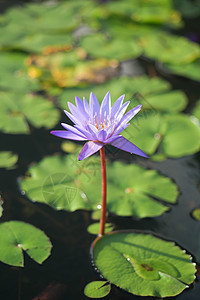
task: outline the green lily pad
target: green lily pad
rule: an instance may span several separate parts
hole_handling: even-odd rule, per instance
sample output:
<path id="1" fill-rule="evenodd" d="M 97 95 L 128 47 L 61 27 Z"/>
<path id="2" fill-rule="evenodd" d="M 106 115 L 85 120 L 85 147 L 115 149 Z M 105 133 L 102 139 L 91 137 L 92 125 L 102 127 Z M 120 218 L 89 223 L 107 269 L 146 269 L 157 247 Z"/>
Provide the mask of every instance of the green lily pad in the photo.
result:
<path id="1" fill-rule="evenodd" d="M 195 153 L 195 152 L 199 151 L 200 145 L 200 131 L 198 127 L 193 123 L 187 115 L 181 114 L 163 115 L 154 110 L 153 112 L 140 114 L 140 116 L 136 116 L 129 127 L 124 131 L 123 135 L 139 147 L 145 152 L 150 155 L 153 155 L 160 146 L 160 150 L 166 157 L 170 157 L 174 158 Z"/>
<path id="2" fill-rule="evenodd" d="M 7 90 L 12 90 L 25 93 L 25 92 L 38 90 L 40 89 L 40 85 L 36 78 L 32 79 L 28 76 L 27 70 L 25 65 L 25 61 L 28 57 L 29 56 L 21 53 L 5 52 L 1 52 L 0 61 L 1 68 L 0 73 L 0 89 Z"/>
<path id="3" fill-rule="evenodd" d="M 188 255 L 172 242 L 165 241 L 148 234 L 129 232 L 116 232 L 108 234 L 96 239 L 93 245 L 93 261 L 95 265 L 104 277 L 111 283 L 125 290 L 130 293 L 141 296 L 152 296 L 161 298 L 178 295 L 194 281 L 196 271 L 195 266 L 191 261 L 191 256 Z"/>
<path id="4" fill-rule="evenodd" d="M 108 81 L 106 83 L 99 85 L 92 85 L 87 87 L 79 88 L 71 88 L 64 91 L 63 92 L 58 99 L 61 106 L 66 109 L 67 105 L 67 101 L 74 103 L 75 95 L 81 98 L 86 97 L 86 99 L 89 99 L 89 95 L 92 90 L 95 95 L 100 103 L 108 91 L 110 91 L 112 99 L 113 104 L 119 96 L 120 97 L 123 92 L 126 96 L 126 98 L 131 100 L 130 106 L 136 106 L 138 101 L 140 102 L 142 97 L 146 97 L 146 95 L 150 95 L 152 94 L 166 91 L 170 89 L 170 86 L 168 82 L 155 77 L 151 79 L 147 76 L 133 77 L 124 77 L 126 76 Z M 134 94 L 141 95 L 136 101 Z"/>
<path id="5" fill-rule="evenodd" d="M 15 165 L 18 160 L 18 156 L 9 151 L 1 151 L 0 154 L 0 168 L 4 168 L 9 169 L 15 167 Z"/>
<path id="6" fill-rule="evenodd" d="M 197 208 L 193 210 L 192 213 L 193 218 L 199 221 L 200 221 L 200 208 Z"/>
<path id="7" fill-rule="evenodd" d="M 187 105 L 187 99 L 184 93 L 180 91 L 170 91 L 165 93 L 161 94 L 152 95 L 148 96 L 143 99 L 141 99 L 141 103 L 145 109 L 152 109 L 160 111 L 171 112 L 178 112 L 184 110 Z"/>
<path id="8" fill-rule="evenodd" d="M 0 232 L 1 230 L 0 241 L 1 245 L 0 252 L 0 261 L 13 266 L 18 266 L 23 267 L 24 265 L 23 250 L 35 261 L 40 264 L 50 255 L 51 248 L 52 246 L 47 236 L 40 230 L 29 224 L 23 222 L 17 221 L 11 221 L 0 224 Z"/>
<path id="9" fill-rule="evenodd" d="M 27 95 L 2 92 L 0 93 L 1 99 L 0 124 L 0 130 L 6 133 L 11 133 L 15 134 L 22 133 L 29 134 L 29 127 L 28 123 L 30 123 L 35 127 L 39 128 L 40 127 L 52 128 L 58 122 L 59 118 L 59 112 L 54 108 L 53 104 L 46 99 L 40 96 Z"/>
<path id="10" fill-rule="evenodd" d="M 165 64 L 164 67 L 169 71 L 177 75 L 181 75 L 182 76 L 187 77 L 194 80 L 200 81 L 200 74 L 199 70 L 200 66 L 200 59 L 198 59 L 194 61 L 187 64 L 181 65 L 183 64 L 175 64 L 175 62 L 172 64 Z"/>
<path id="11" fill-rule="evenodd" d="M 98 235 L 99 233 L 100 225 L 99 221 L 98 223 L 94 223 L 89 225 L 87 229 L 87 231 L 91 234 Z M 112 231 L 114 227 L 113 225 L 109 223 L 105 223 L 105 233 L 107 233 Z"/>
<path id="12" fill-rule="evenodd" d="M 77 159 L 77 154 L 72 154 L 65 157 L 59 156 L 45 158 L 39 163 L 29 169 L 30 175 L 26 178 L 22 179 L 20 183 L 21 188 L 32 201 L 42 202 L 51 206 L 55 209 L 64 209 L 70 211 L 74 211 L 79 209 L 96 210 L 101 207 L 101 177 L 100 160 L 94 156 L 80 163 Z M 112 164 L 107 165 L 108 190 L 107 205 L 108 211 L 121 216 L 135 216 L 140 218 L 157 216 L 170 209 L 158 200 L 167 203 L 175 203 L 178 193 L 177 187 L 169 178 L 162 176 L 155 170 L 147 170 L 137 165 L 128 165 L 117 162 Z M 70 170 L 66 172 L 63 170 Z"/>
<path id="13" fill-rule="evenodd" d="M 53 46 L 57 46 L 58 49 L 63 47 L 65 46 L 69 46 L 72 42 L 72 36 L 66 33 L 64 34 L 50 34 L 37 33 L 28 35 L 15 44 L 15 48 L 24 50 L 30 52 L 39 53 L 43 51 L 48 47 L 49 48 Z"/>
<path id="14" fill-rule="evenodd" d="M 86 36 L 81 39 L 80 46 L 83 47 L 88 54 L 94 57 L 104 57 L 110 59 L 124 60 L 130 58 L 135 58 L 141 55 L 142 49 L 140 45 L 133 40 L 126 40 L 122 38 L 116 38 L 110 39 L 106 38 L 103 34 L 98 33 L 92 35 Z"/>
<path id="15" fill-rule="evenodd" d="M 198 100 L 195 107 L 192 112 L 193 115 L 199 120 L 200 120 L 200 100 Z"/>
<path id="16" fill-rule="evenodd" d="M 166 23 L 175 24 L 179 24 L 181 20 L 180 14 L 174 10 L 172 5 L 170 1 L 166 0 L 167 1 L 150 0 L 152 1 L 138 0 L 134 1 L 128 0 L 122 1 L 112 1 L 105 4 L 105 9 L 107 12 L 107 14 L 114 14 L 120 16 L 125 16 L 129 17 L 133 20 L 140 23 L 146 23 L 161 24 Z"/>
<path id="17" fill-rule="evenodd" d="M 185 64 L 190 63 L 194 61 L 200 57 L 200 47 L 196 44 L 183 37 L 170 35 L 163 32 L 162 33 L 155 35 L 154 34 L 145 36 L 140 38 L 140 42 L 144 49 L 144 55 L 146 56 L 165 63 Z"/>
<path id="18" fill-rule="evenodd" d="M 111 289 L 111 285 L 108 282 L 104 281 L 94 281 L 87 284 L 84 290 L 84 294 L 88 297 L 93 299 L 97 298 L 101 298 L 104 297 L 109 294 Z"/>

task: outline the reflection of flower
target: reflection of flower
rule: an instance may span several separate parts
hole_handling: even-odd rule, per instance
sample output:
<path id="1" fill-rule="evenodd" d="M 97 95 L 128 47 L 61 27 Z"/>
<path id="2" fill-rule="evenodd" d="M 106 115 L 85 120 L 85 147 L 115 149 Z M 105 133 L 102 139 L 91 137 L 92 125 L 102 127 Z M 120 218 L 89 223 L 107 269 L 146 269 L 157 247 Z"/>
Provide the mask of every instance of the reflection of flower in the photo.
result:
<path id="1" fill-rule="evenodd" d="M 78 97 L 75 97 L 76 106 L 69 102 L 67 103 L 71 113 L 64 111 L 75 125 L 73 126 L 64 123 L 60 124 L 67 130 L 60 130 L 52 131 L 51 133 L 59 137 L 73 140 L 84 141 L 89 140 L 83 147 L 78 157 L 79 160 L 82 160 L 98 151 L 106 144 L 110 144 L 122 150 L 139 155 L 139 156 L 148 157 L 145 153 L 121 135 L 120 134 L 123 130 L 129 126 L 128 122 L 140 111 L 142 105 L 139 105 L 129 111 L 124 115 L 125 112 L 130 102 L 129 100 L 123 104 L 124 95 L 117 99 L 113 106 L 111 107 L 110 93 L 108 92 L 105 96 L 100 107 L 96 97 L 92 92 L 90 95 L 89 105 L 85 98 L 81 101 Z"/>

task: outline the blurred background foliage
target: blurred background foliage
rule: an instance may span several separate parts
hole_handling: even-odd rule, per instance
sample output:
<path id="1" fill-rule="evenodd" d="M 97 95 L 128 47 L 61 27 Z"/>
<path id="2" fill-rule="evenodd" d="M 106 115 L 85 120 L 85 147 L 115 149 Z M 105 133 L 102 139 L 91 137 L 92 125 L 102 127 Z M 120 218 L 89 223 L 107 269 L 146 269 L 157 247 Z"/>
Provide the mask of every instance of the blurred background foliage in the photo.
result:
<path id="1" fill-rule="evenodd" d="M 140 130 L 134 125 L 128 129 L 125 135 L 130 135 L 130 140 L 136 140 L 139 146 L 149 154 L 162 153 L 162 157 L 177 157 L 193 153 L 199 150 L 199 140 L 198 115 L 192 118 L 187 114 L 183 116 L 182 111 L 187 112 L 188 98 L 182 91 L 173 91 L 173 86 L 163 79 L 158 78 L 159 72 L 169 75 L 178 75 L 196 81 L 200 81 L 199 63 L 200 59 L 199 32 L 193 28 L 187 33 L 191 29 L 186 27 L 188 18 L 198 18 L 200 13 L 199 8 L 199 1 L 142 0 L 106 1 L 87 0 L 83 1 L 67 1 L 24 1 L 16 2 L 14 7 L 12 1 L 3 2 L 2 8 L 7 8 L 0 17 L 1 52 L 0 59 L 1 68 L 0 73 L 1 114 L 0 123 L 0 130 L 6 133 L 17 134 L 21 133 L 29 134 L 31 125 L 34 128 L 52 128 L 59 122 L 61 109 L 67 109 L 67 101 L 74 102 L 75 95 L 88 98 L 90 91 L 96 93 L 100 102 L 104 95 L 109 90 L 114 100 L 124 92 L 127 99 L 131 99 L 131 105 L 135 106 L 136 102 L 143 102 L 143 119 L 139 116 Z M 151 113 L 144 118 L 144 113 L 147 109 L 156 112 L 156 117 L 153 117 L 152 130 L 143 130 L 143 123 L 148 124 L 148 118 L 152 119 Z M 184 135 L 186 131 L 192 142 L 192 146 Z M 159 117 L 162 122 L 158 122 Z"/>

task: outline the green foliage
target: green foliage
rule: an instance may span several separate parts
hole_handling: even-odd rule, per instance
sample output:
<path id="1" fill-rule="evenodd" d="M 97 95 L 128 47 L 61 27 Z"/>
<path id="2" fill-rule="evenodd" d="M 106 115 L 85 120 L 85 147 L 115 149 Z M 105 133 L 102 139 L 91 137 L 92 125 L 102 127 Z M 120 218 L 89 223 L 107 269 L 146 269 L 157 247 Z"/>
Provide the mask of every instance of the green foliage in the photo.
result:
<path id="1" fill-rule="evenodd" d="M 193 218 L 199 221 L 200 221 L 200 208 L 197 208 L 193 210 L 192 213 Z"/>
<path id="2" fill-rule="evenodd" d="M 14 168 L 16 163 L 17 163 L 18 159 L 18 155 L 11 153 L 13 152 L 7 151 L 1 151 L 0 154 L 0 168 L 3 168 L 10 169 Z"/>
<path id="3" fill-rule="evenodd" d="M 111 285 L 108 282 L 104 281 L 94 281 L 87 284 L 84 290 L 84 294 L 88 297 L 93 299 L 97 298 L 101 298 L 104 297 L 109 294 L 111 289 Z"/>
<path id="4" fill-rule="evenodd" d="M 152 155 L 158 150 L 162 152 L 166 157 L 172 157 L 174 158 L 195 153 L 195 152 L 199 151 L 200 145 L 200 131 L 198 127 L 193 123 L 187 115 L 181 114 L 166 114 L 162 115 L 156 111 L 152 111 L 150 112 L 141 114 L 132 121 L 130 126 L 124 131 L 123 135 L 139 147 L 145 152 L 150 155 Z"/>
<path id="5" fill-rule="evenodd" d="M 22 133 L 26 134 L 29 133 L 29 123 L 38 128 L 41 127 L 52 128 L 58 122 L 59 118 L 59 112 L 54 107 L 52 103 L 47 101 L 46 99 L 40 96 L 32 95 L 26 95 L 14 93 L 0 92 L 1 99 L 0 122 L 0 130 L 6 133 L 10 133 L 17 134 Z"/>
<path id="6" fill-rule="evenodd" d="M 44 159 L 39 163 L 29 169 L 30 176 L 21 180 L 21 188 L 32 201 L 42 202 L 47 204 L 56 209 L 64 209 L 70 211 L 74 211 L 79 209 L 96 210 L 101 204 L 101 176 L 100 163 L 99 159 L 94 156 L 84 161 L 78 162 L 77 158 L 77 154 L 72 154 L 64 157 L 60 156 L 50 157 Z M 128 165 L 118 162 L 107 165 L 108 181 L 108 201 L 107 205 L 108 211 L 121 216 L 134 216 L 140 218 L 157 216 L 170 209 L 156 199 L 169 203 L 175 203 L 178 194 L 178 190 L 176 186 L 169 178 L 162 176 L 154 170 L 147 170 L 137 165 Z"/>
<path id="7" fill-rule="evenodd" d="M 160 298 L 174 296 L 180 293 L 194 281 L 196 269 L 194 265 L 191 261 L 191 257 L 174 244 L 174 243 L 162 240 L 154 236 L 147 234 L 128 232 L 115 232 L 96 239 L 93 245 L 93 260 L 95 265 L 104 277 L 113 284 L 133 294 L 141 296 L 152 296 Z"/>
<path id="8" fill-rule="evenodd" d="M 91 234 L 98 235 L 99 233 L 100 224 L 99 222 L 97 223 L 93 223 L 88 226 L 87 231 Z M 113 230 L 114 226 L 113 225 L 109 223 L 105 223 L 105 233 L 107 233 Z"/>
<path id="9" fill-rule="evenodd" d="M 151 79 L 147 76 L 133 77 L 128 77 L 125 76 L 108 81 L 103 84 L 95 85 L 79 88 L 75 88 L 67 89 L 63 91 L 59 98 L 59 102 L 62 108 L 66 109 L 67 105 L 67 101 L 74 103 L 75 95 L 83 99 L 83 95 L 86 99 L 89 99 L 89 95 L 91 91 L 95 94 L 99 102 L 101 102 L 106 93 L 110 91 L 112 99 L 112 105 L 116 100 L 116 99 L 122 95 L 122 91 L 126 95 L 126 99 L 131 100 L 130 106 L 136 106 L 139 101 L 140 104 L 142 97 L 149 95 L 164 92 L 170 89 L 169 83 L 161 79 L 156 77 Z"/>
<path id="10" fill-rule="evenodd" d="M 10 90 L 16 92 L 22 92 L 23 94 L 27 92 L 32 91 L 38 90 L 40 89 L 40 85 L 37 79 L 29 77 L 25 64 L 28 57 L 26 54 L 24 54 L 16 52 L 1 52 L 0 59 L 0 63 L 1 67 L 0 72 L 0 89 L 3 90 Z"/>
<path id="11" fill-rule="evenodd" d="M 151 34 L 144 36 L 140 38 L 140 42 L 144 49 L 144 55 L 164 63 L 168 63 L 183 64 L 190 63 L 194 61 L 200 57 L 200 47 L 196 44 L 183 37 L 175 36 L 163 32 L 156 35 Z"/>
<path id="12" fill-rule="evenodd" d="M 91 35 L 83 37 L 81 41 L 80 46 L 84 48 L 88 54 L 92 56 L 93 57 L 103 57 L 111 59 L 124 60 L 130 58 L 135 58 L 141 55 L 142 49 L 139 43 L 135 43 L 133 39 L 131 40 L 124 39 L 120 38 L 116 38 L 110 39 L 106 38 L 105 35 L 99 33 L 97 34 Z"/>
<path id="13" fill-rule="evenodd" d="M 179 64 L 174 64 L 176 63 L 170 64 L 166 64 L 163 66 L 167 69 L 166 70 L 171 72 L 174 74 L 179 75 L 190 78 L 194 80 L 200 81 L 200 74 L 199 70 L 200 66 L 200 59 L 198 59 L 194 61 L 189 63 L 190 64 L 183 64 L 185 65 Z"/>
<path id="14" fill-rule="evenodd" d="M 35 261 L 40 264 L 50 255 L 51 248 L 51 244 L 47 236 L 40 230 L 29 224 L 23 222 L 17 221 L 11 221 L 0 224 L 0 232 L 1 230 L 0 241 L 1 246 L 0 249 L 0 261 L 13 266 L 18 266 L 23 267 L 24 265 L 23 250 Z"/>

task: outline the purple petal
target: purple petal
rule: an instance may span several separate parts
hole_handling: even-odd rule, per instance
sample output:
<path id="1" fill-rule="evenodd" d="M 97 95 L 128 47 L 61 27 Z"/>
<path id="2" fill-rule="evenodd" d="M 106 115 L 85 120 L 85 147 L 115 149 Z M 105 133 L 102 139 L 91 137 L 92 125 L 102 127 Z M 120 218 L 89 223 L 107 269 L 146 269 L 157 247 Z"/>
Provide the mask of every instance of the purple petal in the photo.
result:
<path id="1" fill-rule="evenodd" d="M 84 108 L 85 110 L 88 114 L 89 116 L 90 114 L 90 110 L 89 105 L 85 97 L 83 97 Z"/>
<path id="2" fill-rule="evenodd" d="M 61 123 L 62 126 L 67 130 L 68 130 L 73 133 L 83 138 L 87 139 L 87 137 L 83 134 L 76 128 L 67 124 L 63 123 Z"/>
<path id="3" fill-rule="evenodd" d="M 51 135 L 52 134 L 59 137 L 67 139 L 82 141 L 85 141 L 86 139 L 75 134 L 71 132 L 62 130 L 54 130 L 56 131 L 51 131 Z"/>
<path id="4" fill-rule="evenodd" d="M 120 121 L 124 114 L 130 102 L 131 101 L 126 101 L 128 102 L 125 102 L 119 110 L 117 114 L 115 116 L 118 121 Z"/>
<path id="5" fill-rule="evenodd" d="M 92 139 L 95 140 L 97 139 L 98 130 L 94 125 L 90 124 L 89 125 L 88 123 L 87 128 L 89 132 L 92 136 Z"/>
<path id="6" fill-rule="evenodd" d="M 107 92 L 107 93 L 104 98 L 101 105 L 100 112 L 102 120 L 101 121 L 103 122 L 105 114 L 106 112 L 106 117 L 108 117 L 110 115 L 111 111 L 111 103 L 110 92 Z"/>
<path id="7" fill-rule="evenodd" d="M 97 136 L 97 140 L 101 142 L 104 142 L 106 139 L 107 134 L 106 130 L 102 129 L 103 130 L 98 131 Z"/>
<path id="8" fill-rule="evenodd" d="M 75 128 L 79 131 L 85 136 L 86 136 L 88 140 L 91 140 L 92 138 L 92 136 L 89 131 L 88 133 L 88 130 L 87 130 L 81 126 L 77 125 L 74 125 Z"/>
<path id="9" fill-rule="evenodd" d="M 78 124 L 82 126 L 82 124 L 79 119 L 74 116 L 65 110 L 64 111 L 65 113 L 68 117 L 74 124 Z"/>
<path id="10" fill-rule="evenodd" d="M 77 107 L 72 104 L 73 103 L 68 102 L 68 106 L 73 116 L 79 120 L 79 123 L 84 123 L 84 121 L 88 121 L 89 116 L 87 115 L 85 111 L 80 111 Z"/>
<path id="11" fill-rule="evenodd" d="M 122 124 L 122 122 L 126 123 L 128 122 L 141 110 L 142 106 L 143 105 L 139 105 L 135 107 L 130 110 L 122 117 L 121 122 Z"/>
<path id="12" fill-rule="evenodd" d="M 85 118 L 86 119 L 88 120 L 89 118 L 89 116 L 85 109 L 84 104 L 81 99 L 76 96 L 75 95 L 75 100 L 77 108 L 81 115 L 83 115 Z"/>
<path id="13" fill-rule="evenodd" d="M 134 154 L 144 157 L 148 158 L 148 157 L 143 151 L 126 139 L 122 136 L 119 136 L 118 139 L 116 139 L 112 142 L 110 144 L 120 149 L 131 153 Z"/>
<path id="14" fill-rule="evenodd" d="M 119 97 L 115 102 L 112 108 L 111 109 L 111 118 L 115 118 L 114 117 L 118 112 L 122 105 L 125 95 L 123 95 Z"/>
<path id="15" fill-rule="evenodd" d="M 99 150 L 105 145 L 102 143 L 90 141 L 86 143 L 85 144 L 82 149 L 80 153 L 79 152 L 78 160 L 82 160 L 90 156 L 95 153 Z"/>
<path id="16" fill-rule="evenodd" d="M 95 95 L 91 92 L 90 95 L 90 105 L 91 117 L 92 117 L 96 114 L 98 118 L 99 121 L 100 117 L 100 106 L 98 101 Z"/>
<path id="17" fill-rule="evenodd" d="M 130 122 L 129 124 L 121 123 L 123 124 L 119 123 L 121 125 L 117 126 L 117 127 L 114 132 L 115 137 L 117 135 L 118 135 L 130 125 Z"/>

